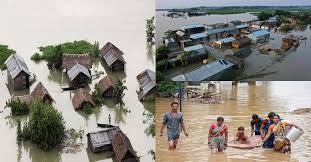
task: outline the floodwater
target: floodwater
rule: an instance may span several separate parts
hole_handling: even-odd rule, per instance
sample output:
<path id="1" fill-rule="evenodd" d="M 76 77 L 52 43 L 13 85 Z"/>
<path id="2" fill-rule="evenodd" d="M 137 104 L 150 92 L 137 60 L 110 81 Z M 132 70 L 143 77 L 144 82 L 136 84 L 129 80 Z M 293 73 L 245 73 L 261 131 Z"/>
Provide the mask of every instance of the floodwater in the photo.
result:
<path id="1" fill-rule="evenodd" d="M 256 82 L 256 86 L 245 83 L 239 83 L 237 87 L 232 87 L 231 82 L 222 82 L 221 88 L 223 99 L 223 103 L 219 104 L 202 104 L 184 100 L 183 107 L 184 120 L 189 137 L 181 136 L 176 151 L 169 151 L 167 142 L 166 129 L 163 137 L 159 137 L 160 124 L 164 113 L 170 110 L 170 99 L 158 98 L 156 102 L 156 155 L 157 161 L 210 161 L 244 162 L 257 161 L 267 162 L 273 161 L 277 162 L 282 161 L 303 162 L 311 160 L 311 131 L 309 124 L 311 121 L 308 114 L 294 115 L 289 112 L 299 108 L 311 107 L 311 82 L 285 82 L 274 81 L 272 82 Z M 292 153 L 288 155 L 278 153 L 267 150 L 260 147 L 250 150 L 242 150 L 233 148 L 229 148 L 223 153 L 212 155 L 208 147 L 208 131 L 210 124 L 215 123 L 218 116 L 223 116 L 227 125 L 229 126 L 229 140 L 233 138 L 235 132 L 239 126 L 244 126 L 247 134 L 250 134 L 250 126 L 251 114 L 256 113 L 264 118 L 271 110 L 281 115 L 281 118 L 288 120 L 300 126 L 305 132 L 296 142 L 292 142 Z"/>
<path id="2" fill-rule="evenodd" d="M 283 56 L 279 56 L 276 54 L 261 54 L 257 49 L 262 45 L 251 46 L 252 53 L 245 59 L 245 69 L 243 73 L 246 78 L 244 79 L 255 80 L 263 80 L 261 81 L 270 80 L 272 81 L 277 80 L 298 80 L 311 80 L 311 75 L 304 73 L 304 69 L 311 69 L 311 65 L 308 60 L 310 60 L 311 56 L 309 51 L 311 50 L 311 31 L 310 26 L 311 25 L 302 27 L 299 31 L 292 31 L 292 34 L 307 36 L 307 40 L 302 40 L 298 48 L 292 49 Z M 170 30 L 175 30 L 187 24 L 194 23 L 199 23 L 208 25 L 218 23 L 226 23 L 236 19 L 244 21 L 256 19 L 257 17 L 250 13 L 237 14 L 221 15 L 208 15 L 204 16 L 188 17 L 172 18 L 165 16 L 167 13 L 167 11 L 156 11 L 156 45 L 158 46 L 162 42 L 165 31 Z M 183 68 L 173 70 L 169 70 L 165 73 L 167 78 L 171 78 L 180 74 L 191 71 L 197 68 L 200 63 L 196 65 L 188 65 L 187 68 Z M 267 44 L 276 49 L 280 47 L 282 38 L 286 36 L 286 34 L 278 33 L 271 31 L 271 41 Z M 221 51 L 224 53 L 230 53 L 234 50 L 229 49 Z M 213 55 L 220 56 L 218 52 L 217 52 Z"/>
<path id="3" fill-rule="evenodd" d="M 62 112 L 67 128 L 82 129 L 86 131 L 82 140 L 84 144 L 79 152 L 75 153 L 65 153 L 55 149 L 49 152 L 45 152 L 39 149 L 34 145 L 27 143 L 18 145 L 16 141 L 16 124 L 17 118 L 11 117 L 9 109 L 4 109 L 5 103 L 12 95 L 27 94 L 29 91 L 17 92 L 10 92 L 7 86 L 7 76 L 6 71 L 0 71 L 0 110 L 4 112 L 0 114 L 0 153 L 1 161 L 43 161 L 47 162 L 66 161 L 113 161 L 112 155 L 102 153 L 98 154 L 94 154 L 87 149 L 87 142 L 86 133 L 98 129 L 95 122 L 108 123 L 108 115 L 111 114 L 112 120 L 112 124 L 120 126 L 121 130 L 127 135 L 131 142 L 134 149 L 140 157 L 141 161 L 154 161 L 152 155 L 148 152 L 155 149 L 155 140 L 148 128 L 152 126 L 154 115 L 154 104 L 145 105 L 140 102 L 137 97 L 138 83 L 135 76 L 147 68 L 154 70 L 154 54 L 150 53 L 151 49 L 147 47 L 145 33 L 145 20 L 154 15 L 154 1 L 138 0 L 124 1 L 120 0 L 106 1 L 97 0 L 93 1 L 80 0 L 70 1 L 65 1 L 59 0 L 53 1 L 43 0 L 34 0 L 22 2 L 14 0 L 12 1 L 0 1 L 0 16 L 1 20 L 0 33 L 0 44 L 6 44 L 24 58 L 31 72 L 37 76 L 37 82 L 30 86 L 30 93 L 40 80 L 55 100 L 54 107 L 61 112 Z M 127 80 L 125 84 L 128 88 L 123 99 L 124 105 L 120 105 L 110 100 L 105 100 L 105 105 L 100 108 L 98 112 L 88 115 L 82 112 L 73 110 L 71 99 L 74 93 L 69 91 L 62 91 L 61 87 L 62 81 L 61 72 L 48 69 L 45 61 L 37 63 L 30 60 L 31 55 L 38 51 L 38 47 L 47 45 L 60 43 L 75 40 L 86 40 L 93 43 L 98 40 L 101 47 L 108 41 L 112 42 L 124 52 L 124 57 L 127 63 L 125 74 L 123 73 L 112 73 Z M 92 70 L 104 71 L 105 75 L 111 73 L 107 68 L 102 66 L 101 63 L 95 62 Z M 95 80 L 89 85 L 91 89 L 103 76 Z M 137 64 L 137 58 L 141 59 Z M 23 121 L 26 117 L 21 117 Z"/>

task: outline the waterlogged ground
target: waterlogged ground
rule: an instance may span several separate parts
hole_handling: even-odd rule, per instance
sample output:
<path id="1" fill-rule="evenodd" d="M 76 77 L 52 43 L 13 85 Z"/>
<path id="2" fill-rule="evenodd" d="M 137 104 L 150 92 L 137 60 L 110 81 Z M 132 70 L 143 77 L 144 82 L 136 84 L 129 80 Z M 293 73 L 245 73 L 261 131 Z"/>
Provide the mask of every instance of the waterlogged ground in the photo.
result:
<path id="1" fill-rule="evenodd" d="M 158 98 L 156 102 L 156 129 L 157 133 L 156 140 L 156 156 L 157 160 L 162 162 L 173 161 L 208 161 L 247 162 L 252 161 L 271 162 L 269 161 L 277 162 L 281 161 L 302 162 L 311 160 L 311 146 L 310 137 L 311 130 L 309 126 L 310 121 L 309 114 L 304 114 L 296 115 L 289 113 L 298 108 L 311 107 L 311 82 L 257 82 L 255 86 L 245 83 L 241 83 L 235 88 L 231 86 L 231 82 L 222 82 L 223 104 L 205 104 L 189 101 L 183 101 L 183 111 L 186 128 L 189 134 L 188 138 L 183 135 L 181 135 L 176 151 L 168 151 L 166 128 L 163 137 L 159 137 L 160 124 L 164 113 L 170 110 L 170 99 Z M 229 139 L 233 138 L 234 134 L 239 126 L 245 126 L 247 134 L 250 134 L 250 126 L 251 114 L 256 113 L 264 118 L 271 110 L 281 115 L 281 118 L 288 120 L 298 125 L 303 128 L 305 133 L 295 142 L 292 143 L 292 153 L 288 155 L 277 153 L 261 148 L 257 148 L 250 150 L 242 150 L 233 148 L 229 148 L 223 153 L 212 155 L 208 147 L 208 131 L 210 124 L 215 123 L 218 116 L 223 116 L 227 125 L 229 126 Z"/>
<path id="2" fill-rule="evenodd" d="M 152 155 L 148 152 L 155 149 L 155 140 L 148 128 L 152 126 L 152 122 L 154 117 L 154 104 L 148 104 L 144 105 L 138 101 L 136 90 L 138 90 L 138 84 L 135 76 L 147 68 L 154 70 L 154 54 L 151 53 L 152 49 L 147 47 L 145 35 L 145 19 L 152 17 L 154 13 L 154 5 L 152 1 L 139 0 L 127 1 L 104 1 L 96 0 L 91 2 L 83 0 L 74 1 L 41 1 L 33 0 L 26 2 L 21 2 L 15 1 L 8 1 L 0 2 L 0 16 L 2 22 L 0 28 L 0 44 L 6 44 L 24 58 L 31 72 L 37 76 L 37 82 L 32 85 L 28 91 L 17 92 L 9 91 L 9 87 L 7 87 L 7 76 L 6 71 L 0 71 L 0 111 L 4 111 L 0 115 L 0 153 L 1 161 L 23 161 L 44 162 L 70 161 L 74 162 L 79 161 L 113 161 L 111 153 L 105 153 L 95 154 L 87 149 L 86 134 L 91 131 L 97 130 L 97 122 L 108 123 L 108 115 L 111 114 L 112 120 L 112 124 L 120 126 L 122 130 L 129 138 L 134 149 L 140 157 L 141 161 L 154 161 Z M 106 99 L 105 104 L 96 112 L 90 115 L 74 110 L 72 104 L 71 99 L 75 93 L 68 91 L 62 91 L 60 85 L 65 81 L 62 77 L 61 72 L 48 69 L 45 61 L 36 63 L 30 60 L 31 55 L 38 51 L 37 47 L 75 40 L 85 40 L 92 42 L 99 41 L 101 47 L 108 41 L 110 41 L 120 48 L 124 53 L 124 57 L 127 62 L 125 73 L 112 73 L 98 61 L 95 61 L 92 70 L 104 71 L 104 75 L 95 80 L 89 85 L 91 89 L 105 75 L 109 74 L 116 75 L 120 78 L 124 78 L 128 89 L 123 98 L 124 105 L 120 105 L 112 100 Z M 25 143 L 17 144 L 16 137 L 16 122 L 18 118 L 10 116 L 10 109 L 4 109 L 6 100 L 13 95 L 18 95 L 30 93 L 39 81 L 45 86 L 55 100 L 54 107 L 62 113 L 65 120 L 67 128 L 82 129 L 86 132 L 82 141 L 84 144 L 79 152 L 75 153 L 70 153 L 62 152 L 56 149 L 46 153 L 30 143 Z M 27 117 L 20 117 L 24 122 Z M 136 62 L 139 57 L 139 63 Z"/>

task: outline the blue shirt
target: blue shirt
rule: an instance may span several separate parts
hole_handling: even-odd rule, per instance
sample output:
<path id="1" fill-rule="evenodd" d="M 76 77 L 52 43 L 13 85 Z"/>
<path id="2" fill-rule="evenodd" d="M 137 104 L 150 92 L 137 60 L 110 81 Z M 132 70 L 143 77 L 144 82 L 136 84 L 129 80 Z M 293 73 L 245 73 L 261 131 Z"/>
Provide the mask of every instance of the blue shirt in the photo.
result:
<path id="1" fill-rule="evenodd" d="M 183 114 L 179 112 L 176 113 L 176 117 L 174 119 L 173 117 L 171 113 L 172 112 L 166 112 L 164 115 L 162 124 L 167 126 L 167 131 L 174 132 L 177 134 L 181 134 L 180 133 L 181 124 L 183 123 Z"/>

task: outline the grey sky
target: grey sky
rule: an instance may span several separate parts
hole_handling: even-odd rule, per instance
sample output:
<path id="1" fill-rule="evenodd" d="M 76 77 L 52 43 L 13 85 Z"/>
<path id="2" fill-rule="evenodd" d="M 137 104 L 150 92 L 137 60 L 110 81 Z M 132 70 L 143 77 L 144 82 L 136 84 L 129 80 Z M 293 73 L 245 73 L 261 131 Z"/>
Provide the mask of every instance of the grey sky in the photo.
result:
<path id="1" fill-rule="evenodd" d="M 300 5 L 298 6 L 307 5 L 311 5 L 311 0 L 156 0 L 156 7 L 157 9 L 162 8 L 179 8 L 183 7 L 204 6 L 237 6 L 241 5 L 246 6 L 253 6 L 257 5 L 264 6 L 268 6 L 295 6 Z"/>

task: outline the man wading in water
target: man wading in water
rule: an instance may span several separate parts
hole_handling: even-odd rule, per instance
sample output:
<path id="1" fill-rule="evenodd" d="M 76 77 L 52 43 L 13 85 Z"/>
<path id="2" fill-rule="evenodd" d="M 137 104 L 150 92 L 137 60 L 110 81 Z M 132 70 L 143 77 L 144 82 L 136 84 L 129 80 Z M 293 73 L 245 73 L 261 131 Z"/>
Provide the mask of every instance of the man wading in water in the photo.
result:
<path id="1" fill-rule="evenodd" d="M 178 112 L 178 107 L 179 103 L 177 102 L 172 102 L 171 105 L 171 112 L 166 112 L 164 115 L 162 125 L 161 124 L 160 136 L 163 136 L 163 131 L 166 124 L 167 128 L 167 133 L 169 146 L 169 150 L 171 150 L 176 149 L 176 148 L 180 133 L 180 129 L 182 128 L 186 137 L 188 137 L 188 134 L 186 133 L 185 126 L 183 121 L 183 117 L 182 113 Z"/>

